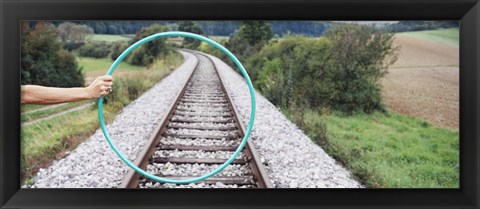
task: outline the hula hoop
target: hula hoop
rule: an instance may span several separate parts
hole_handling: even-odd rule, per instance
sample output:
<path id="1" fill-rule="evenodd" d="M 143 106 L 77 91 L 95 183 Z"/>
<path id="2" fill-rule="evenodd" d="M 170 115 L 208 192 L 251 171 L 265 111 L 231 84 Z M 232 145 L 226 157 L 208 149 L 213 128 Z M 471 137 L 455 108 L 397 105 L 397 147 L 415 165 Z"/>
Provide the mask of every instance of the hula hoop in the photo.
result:
<path id="1" fill-rule="evenodd" d="M 199 177 L 189 179 L 179 180 L 164 178 L 153 175 L 145 171 L 134 164 L 121 152 L 118 149 L 112 141 L 105 124 L 103 113 L 103 104 L 104 96 L 100 97 L 98 101 L 98 115 L 102 131 L 108 143 L 115 153 L 119 156 L 121 160 L 131 168 L 144 176 L 156 181 L 164 183 L 183 184 L 187 184 L 200 181 L 210 177 L 218 173 L 224 169 L 230 164 L 231 164 L 241 151 L 246 144 L 253 127 L 256 109 L 256 105 L 253 85 L 245 69 L 238 59 L 227 49 L 220 44 L 210 39 L 200 35 L 192 33 L 177 31 L 173 31 L 171 32 L 164 32 L 155 34 L 142 39 L 138 41 L 126 49 L 114 62 L 111 66 L 106 75 L 111 75 L 123 59 L 132 51 L 145 43 L 161 37 L 173 37 L 180 36 L 197 39 L 203 41 L 204 41 L 220 50 L 231 58 L 240 70 L 248 85 L 249 91 L 251 98 L 251 112 L 248 127 L 244 137 L 233 155 L 219 167 L 212 171 Z"/>

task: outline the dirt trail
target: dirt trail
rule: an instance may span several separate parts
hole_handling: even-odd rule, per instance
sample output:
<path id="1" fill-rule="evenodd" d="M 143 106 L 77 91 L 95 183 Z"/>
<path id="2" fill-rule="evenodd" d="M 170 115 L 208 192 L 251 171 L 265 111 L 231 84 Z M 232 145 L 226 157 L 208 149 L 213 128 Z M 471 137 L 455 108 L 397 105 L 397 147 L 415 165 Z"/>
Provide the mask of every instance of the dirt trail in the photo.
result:
<path id="1" fill-rule="evenodd" d="M 389 72 L 381 81 L 384 86 L 382 94 L 384 98 L 384 102 L 387 108 L 393 111 L 408 115 L 422 118 L 429 121 L 438 126 L 458 130 L 459 124 L 459 49 L 454 47 L 402 35 L 397 35 L 394 43 L 401 46 L 399 60 L 389 70 Z"/>

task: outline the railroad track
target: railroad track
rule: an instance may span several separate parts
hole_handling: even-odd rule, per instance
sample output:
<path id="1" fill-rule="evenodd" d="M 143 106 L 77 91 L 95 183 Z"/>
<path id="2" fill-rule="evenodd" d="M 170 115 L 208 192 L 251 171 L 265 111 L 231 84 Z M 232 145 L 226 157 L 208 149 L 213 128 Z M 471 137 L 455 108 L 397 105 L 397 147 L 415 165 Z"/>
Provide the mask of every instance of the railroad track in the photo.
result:
<path id="1" fill-rule="evenodd" d="M 237 118 L 237 112 L 227 92 L 214 64 L 210 58 L 201 53 L 189 51 L 195 55 L 199 61 L 167 115 L 156 129 L 146 146 L 137 158 L 135 164 L 148 172 L 158 176 L 174 179 L 187 179 L 200 176 L 215 169 L 226 161 L 234 152 L 243 138 L 246 130 Z M 248 188 L 268 188 L 272 187 L 258 154 L 249 140 L 241 153 L 226 169 L 216 175 L 202 181 L 186 185 L 167 184 L 156 182 L 141 175 L 130 169 L 124 178 L 120 188 L 164 188 L 187 187 Z"/>

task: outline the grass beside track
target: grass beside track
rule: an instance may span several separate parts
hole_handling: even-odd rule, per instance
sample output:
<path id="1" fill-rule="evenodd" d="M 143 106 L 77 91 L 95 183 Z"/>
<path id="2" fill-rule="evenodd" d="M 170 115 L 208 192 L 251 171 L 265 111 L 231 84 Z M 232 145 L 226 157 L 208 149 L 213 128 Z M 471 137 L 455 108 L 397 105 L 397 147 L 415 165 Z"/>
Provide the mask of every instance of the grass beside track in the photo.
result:
<path id="1" fill-rule="evenodd" d="M 21 105 L 21 111 L 22 113 L 31 111 L 42 108 L 46 107 L 46 105 L 42 105 L 30 104 L 24 104 L 26 105 Z"/>
<path id="2" fill-rule="evenodd" d="M 332 113 L 321 116 L 318 112 L 308 110 L 303 119 L 305 132 L 315 141 L 323 147 L 325 151 L 345 165 L 365 186 L 375 188 L 459 188 L 459 132 L 433 126 L 429 123 L 419 119 L 390 112 L 384 113 L 377 112 L 372 114 L 359 113 L 349 116 L 339 113 Z M 325 129 L 319 128 L 323 122 Z M 321 135 L 327 136 L 322 139 Z"/>
<path id="3" fill-rule="evenodd" d="M 38 119 L 44 117 L 61 112 L 76 107 L 92 102 L 93 101 L 78 101 L 80 102 L 76 102 L 68 103 L 64 105 L 58 106 L 43 110 L 30 113 L 25 113 L 21 115 L 21 122 L 26 122 Z"/>
<path id="4" fill-rule="evenodd" d="M 87 137 L 95 132 L 99 127 L 96 110 L 92 108 L 88 108 L 86 109 L 74 112 L 33 124 L 28 126 L 22 127 L 21 132 L 21 171 L 22 181 L 26 180 L 34 176 L 37 170 L 49 164 L 54 160 L 60 158 L 70 148 L 75 147 Z M 105 116 L 108 120 L 112 120 L 113 112 L 111 111 L 105 111 Z"/>
<path id="5" fill-rule="evenodd" d="M 75 147 L 89 137 L 99 128 L 99 124 L 96 106 L 95 106 L 66 114 L 26 126 L 21 128 L 21 178 L 22 184 L 29 184 L 34 181 L 34 177 L 39 168 L 44 168 L 50 165 L 53 161 L 63 158 L 66 152 L 75 149 Z M 143 68 L 127 75 L 117 77 L 114 82 L 115 90 L 107 96 L 105 100 L 109 102 L 104 105 L 103 112 L 107 123 L 111 122 L 121 109 L 137 98 L 183 63 L 183 58 L 181 54 L 176 52 L 172 52 L 164 59 L 159 59 L 149 68 Z M 87 101 L 92 103 L 92 100 Z"/>
<path id="6" fill-rule="evenodd" d="M 421 39 L 446 44 L 455 47 L 459 48 L 459 29 L 457 28 L 449 28 L 447 29 L 430 30 L 422 31 L 407 32 L 397 33 L 400 34 L 410 36 Z"/>

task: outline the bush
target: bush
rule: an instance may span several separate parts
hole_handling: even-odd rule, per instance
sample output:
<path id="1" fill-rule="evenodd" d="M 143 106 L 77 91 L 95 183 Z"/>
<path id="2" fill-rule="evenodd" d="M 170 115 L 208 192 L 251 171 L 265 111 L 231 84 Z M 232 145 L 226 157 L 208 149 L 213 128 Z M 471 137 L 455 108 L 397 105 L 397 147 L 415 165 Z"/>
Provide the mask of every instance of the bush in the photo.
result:
<path id="1" fill-rule="evenodd" d="M 241 58 L 245 58 L 250 56 L 255 53 L 261 50 L 264 45 L 273 37 L 271 29 L 271 26 L 264 21 L 243 21 L 240 26 L 238 32 L 229 38 L 228 42 L 225 43 L 226 48 L 230 49 L 233 53 Z"/>
<path id="2" fill-rule="evenodd" d="M 44 22 L 40 22 L 36 24 L 35 28 L 31 28 L 28 22 L 22 22 L 21 41 L 21 84 L 31 84 L 47 86 L 66 87 L 76 87 L 85 85 L 83 75 L 73 55 L 67 51 L 63 49 L 61 44 L 58 39 L 58 33 L 56 29 L 52 24 Z"/>
<path id="3" fill-rule="evenodd" d="M 113 60 L 116 60 L 121 54 L 122 52 L 126 50 L 129 46 L 127 42 L 116 42 L 112 45 L 111 50 L 110 58 Z"/>
<path id="4" fill-rule="evenodd" d="M 72 51 L 79 48 L 85 44 L 83 43 L 79 43 L 65 42 L 67 43 L 63 43 L 63 47 L 65 50 Z"/>
<path id="5" fill-rule="evenodd" d="M 106 42 L 90 42 L 80 47 L 78 51 L 80 57 L 81 56 L 85 57 L 102 58 L 107 57 L 110 53 L 112 46 L 112 45 Z"/>
<path id="6" fill-rule="evenodd" d="M 80 47 L 85 43 L 85 39 L 87 35 L 92 34 L 93 34 L 93 29 L 91 28 L 86 25 L 78 25 L 74 23 L 70 22 L 64 22 L 59 25 L 58 25 L 57 29 L 59 33 L 61 43 L 63 44 L 63 47 L 67 50 L 71 51 Z"/>
<path id="7" fill-rule="evenodd" d="M 166 40 L 164 38 L 160 38 L 153 41 L 148 42 L 136 49 L 130 54 L 127 60 L 130 64 L 143 66 L 147 66 L 153 63 L 155 59 L 159 57 L 168 53 L 168 48 L 166 44 Z M 157 24 L 148 27 L 142 28 L 136 35 L 134 39 L 129 43 L 132 44 L 144 38 L 157 33 L 162 32 L 168 31 L 168 28 Z"/>
<path id="8" fill-rule="evenodd" d="M 225 61 L 225 60 L 229 60 L 228 56 L 222 52 L 218 49 L 211 45 L 206 42 L 201 42 L 200 47 L 199 45 L 198 50 L 215 56 Z M 226 40 L 221 40 L 217 42 L 222 45 L 225 45 Z"/>
<path id="9" fill-rule="evenodd" d="M 289 36 L 282 40 L 268 45 L 248 59 L 246 66 L 256 87 L 271 101 L 278 106 L 287 108 L 292 105 L 300 105 L 313 108 L 324 107 L 345 112 L 353 112 L 358 110 L 368 112 L 383 109 L 380 92 L 381 87 L 378 81 L 386 73 L 386 69 L 397 59 L 397 49 L 392 44 L 392 35 L 375 31 L 370 27 L 355 25 L 333 27 L 324 38 L 317 39 L 307 38 L 299 36 Z"/>
<path id="10" fill-rule="evenodd" d="M 381 86 L 378 81 L 386 74 L 388 67 L 392 65 L 397 59 L 398 53 L 398 47 L 393 46 L 393 34 L 384 33 L 380 31 L 377 31 L 370 27 L 355 25 L 346 25 L 331 28 L 327 34 L 327 38 L 332 41 L 333 46 L 332 53 L 332 68 L 333 78 L 338 79 L 335 83 L 336 86 L 334 94 L 339 96 L 330 101 L 329 107 L 335 105 L 337 110 L 347 112 L 351 112 L 358 109 L 368 112 L 375 110 L 383 110 L 381 98 Z M 313 63 L 313 67 L 322 66 L 322 63 Z"/>
<path id="11" fill-rule="evenodd" d="M 192 21 L 180 21 L 178 24 L 178 30 L 181 31 L 190 32 L 202 35 L 204 32 L 201 27 L 200 27 Z M 201 42 L 201 41 L 196 39 L 190 38 L 184 38 L 184 40 L 182 46 L 182 47 L 190 49 L 196 49 L 200 46 Z"/>

